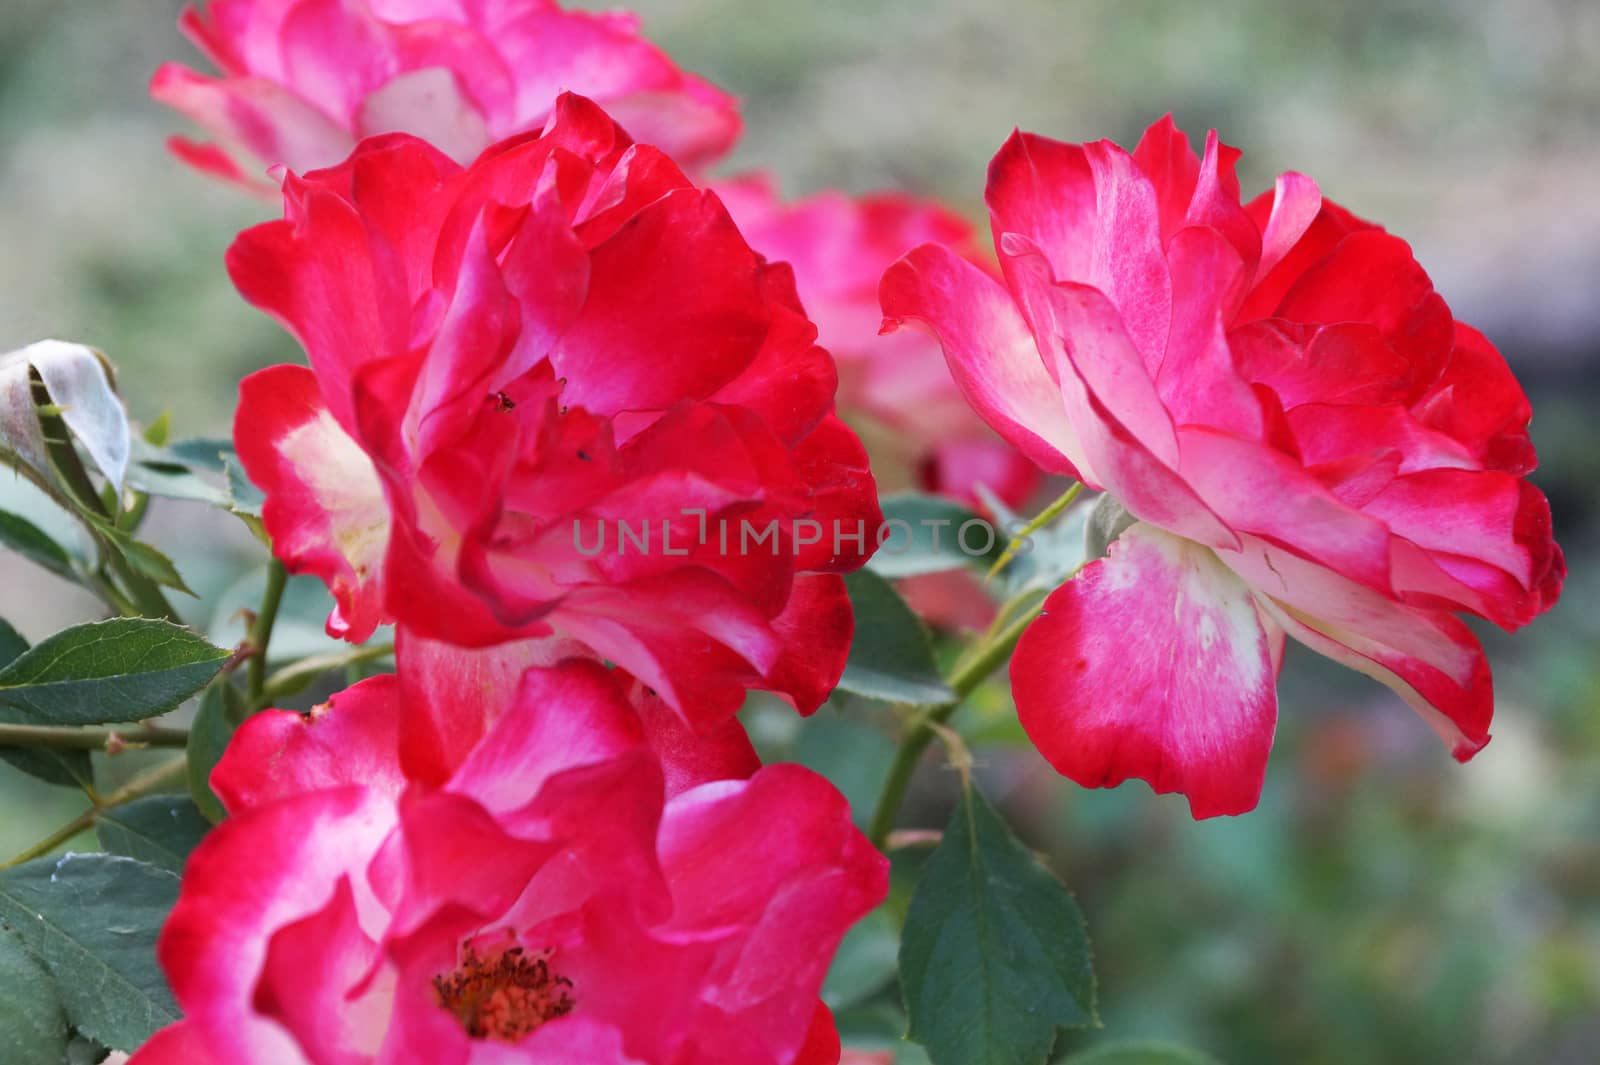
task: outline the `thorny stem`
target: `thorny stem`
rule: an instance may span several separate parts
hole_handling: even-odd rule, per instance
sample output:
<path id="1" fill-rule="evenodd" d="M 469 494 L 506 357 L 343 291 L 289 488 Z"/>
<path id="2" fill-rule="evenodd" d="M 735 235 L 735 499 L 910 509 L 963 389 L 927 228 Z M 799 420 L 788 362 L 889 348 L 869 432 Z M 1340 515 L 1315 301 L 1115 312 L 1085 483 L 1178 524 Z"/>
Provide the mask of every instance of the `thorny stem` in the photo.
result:
<path id="1" fill-rule="evenodd" d="M 1082 482 L 1076 482 L 1013 536 L 1002 554 L 991 567 L 985 579 L 992 579 L 1014 559 L 1024 543 L 1032 534 L 1048 524 L 1066 510 L 1077 498 L 1084 488 Z"/>
<path id="2" fill-rule="evenodd" d="M 363 645 L 346 652 L 303 659 L 278 671 L 266 680 L 260 693 L 250 704 L 252 712 L 272 705 L 278 700 L 297 693 L 324 674 L 338 669 L 356 666 L 388 657 L 394 654 L 394 643 L 387 642 Z"/>
<path id="3" fill-rule="evenodd" d="M 947 682 L 954 695 L 953 699 L 926 707 L 909 726 L 904 735 L 874 811 L 868 837 L 880 850 L 884 847 L 903 799 L 922 754 L 944 724 L 968 695 L 1007 661 L 1021 635 L 1043 609 L 1041 603 L 1024 610 L 996 634 L 978 644 L 974 651 L 954 671 Z"/>
<path id="4" fill-rule="evenodd" d="M 1026 590 L 1000 607 L 989 629 L 957 665 L 946 683 L 955 697 L 945 702 L 924 706 L 906 728 L 878 800 L 869 827 L 869 838 L 881 851 L 886 846 L 899 809 L 921 756 L 935 737 L 946 731 L 945 723 L 973 690 L 1006 663 L 1025 629 L 1042 613 L 1043 601 L 1034 591 Z M 1025 539 L 1061 515 L 1077 498 L 1085 486 L 1076 482 L 1018 532 L 989 572 L 991 578 L 1012 560 Z M 958 761 L 965 761 L 964 775 L 970 767 L 970 757 L 963 757 L 964 746 L 951 748 Z"/>
<path id="5" fill-rule="evenodd" d="M 85 728 L 0 724 L 0 748 L 23 747 L 39 747 L 60 750 L 103 751 L 135 746 L 182 748 L 186 746 L 189 734 L 187 730 L 148 725 L 132 725 L 121 728 Z"/>

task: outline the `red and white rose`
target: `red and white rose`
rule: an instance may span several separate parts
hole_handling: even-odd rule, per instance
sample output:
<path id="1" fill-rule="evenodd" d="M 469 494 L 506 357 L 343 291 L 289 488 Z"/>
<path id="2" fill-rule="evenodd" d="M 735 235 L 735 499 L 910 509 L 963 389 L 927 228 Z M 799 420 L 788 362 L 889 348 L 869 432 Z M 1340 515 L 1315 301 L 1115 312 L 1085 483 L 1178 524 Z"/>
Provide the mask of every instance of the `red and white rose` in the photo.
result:
<path id="1" fill-rule="evenodd" d="M 818 995 L 831 955 L 846 929 L 883 899 L 888 865 L 854 826 L 845 799 L 824 779 L 797 766 L 772 766 L 745 778 L 671 787 L 615 676 L 594 662 L 573 661 L 529 672 L 478 743 L 437 789 L 409 780 L 400 764 L 401 680 L 385 676 L 357 684 L 308 716 L 273 710 L 247 720 L 211 779 L 230 814 L 187 862 L 181 897 L 160 939 L 159 955 L 185 1017 L 134 1056 L 138 1065 L 356 1065 L 397 1062 L 625 1065 L 824 1065 L 839 1060 L 838 1036 Z"/>
<path id="2" fill-rule="evenodd" d="M 841 574 L 863 565 L 881 515 L 862 445 L 832 412 L 837 373 L 800 307 L 789 267 L 770 264 L 750 249 L 714 193 L 696 188 L 661 151 L 635 144 L 592 102 L 566 95 L 546 131 L 502 142 L 465 169 L 417 139 L 398 134 L 367 141 L 341 166 L 285 179 L 286 219 L 245 231 L 230 251 L 227 264 L 241 292 L 300 338 L 312 367 L 274 366 L 245 380 L 234 438 L 248 473 L 267 494 L 264 521 L 289 568 L 323 577 L 339 602 L 329 630 L 358 641 L 392 620 L 409 636 L 467 646 L 537 640 L 528 661 L 548 662 L 581 650 L 623 666 L 701 729 L 727 720 L 752 686 L 776 691 L 810 713 L 842 674 L 853 625 Z M 618 522 L 648 530 L 649 547 L 622 544 Z M 743 541 L 746 528 L 774 538 Z"/>
<path id="3" fill-rule="evenodd" d="M 1010 672 L 1022 724 L 1055 768 L 1089 787 L 1142 778 L 1159 791 L 1185 792 L 1197 817 L 1245 811 L 1256 805 L 1276 722 L 1275 685 L 1285 634 L 1392 687 L 1466 760 L 1488 741 L 1493 699 L 1488 661 L 1459 612 L 1515 629 L 1554 603 L 1566 572 L 1544 496 L 1523 478 L 1534 468 L 1527 400 L 1499 353 L 1480 333 L 1454 319 L 1405 242 L 1324 199 L 1309 177 L 1288 172 L 1271 191 L 1242 206 L 1233 167 L 1239 153 L 1211 135 L 1200 157 L 1168 119 L 1160 121 L 1131 154 L 1108 142 L 1075 145 L 1017 132 L 992 161 L 987 194 L 1002 282 L 944 246 L 922 246 L 891 267 L 881 285 L 887 325 L 918 318 L 939 333 L 952 372 L 978 413 L 1040 466 L 1110 492 L 1137 521 L 1103 558 L 1056 591 L 1017 648 Z"/>

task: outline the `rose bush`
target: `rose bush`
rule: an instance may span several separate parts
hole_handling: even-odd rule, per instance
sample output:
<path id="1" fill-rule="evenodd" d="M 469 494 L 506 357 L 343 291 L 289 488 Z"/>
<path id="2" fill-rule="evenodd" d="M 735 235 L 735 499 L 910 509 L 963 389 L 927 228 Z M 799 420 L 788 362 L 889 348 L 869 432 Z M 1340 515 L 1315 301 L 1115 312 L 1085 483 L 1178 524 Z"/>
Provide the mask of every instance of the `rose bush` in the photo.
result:
<path id="1" fill-rule="evenodd" d="M 987 199 L 1004 279 L 998 282 L 947 247 L 924 245 L 890 268 L 881 289 L 888 326 L 917 318 L 934 329 L 970 402 L 999 432 L 1046 469 L 1106 490 L 1137 520 L 1110 551 L 1052 594 L 1015 652 L 1010 671 L 1019 715 L 1032 740 L 1057 769 L 1085 786 L 1113 785 L 1131 777 L 1187 796 L 1196 817 L 1241 812 L 1256 805 L 1276 722 L 1275 684 L 1285 634 L 1396 689 L 1465 761 L 1488 741 L 1493 685 L 1481 647 L 1457 611 L 1515 629 L 1555 602 L 1565 571 L 1544 496 L 1523 478 L 1534 467 L 1527 400 L 1497 351 L 1480 333 L 1454 320 L 1406 243 L 1323 198 L 1310 178 L 1288 172 L 1271 191 L 1242 206 L 1234 166 L 1239 153 L 1210 135 L 1200 157 L 1168 118 L 1152 126 L 1132 154 L 1109 142 L 1075 145 L 1017 132 L 990 164 Z"/>
<path id="2" fill-rule="evenodd" d="M 116 614 L 31 641 L 0 618 L 0 762 L 88 804 L 0 869 L 0 1058 L 39 1065 L 133 1051 L 137 1065 L 889 1065 L 908 1038 L 936 1065 L 1203 1058 L 1151 1044 L 1062 1045 L 1061 1032 L 1099 1025 L 1094 954 L 1074 898 L 982 792 L 976 767 L 1015 731 L 991 682 L 1007 665 L 1022 727 L 1056 768 L 1087 786 L 1138 778 L 1186 795 L 1196 817 L 1255 805 L 1276 726 L 1276 680 L 1288 636 L 1390 684 L 1466 759 L 1486 743 L 1494 703 L 1487 660 L 1460 613 L 1516 628 L 1554 603 L 1566 572 L 1533 471 L 1528 402 L 1492 344 L 1455 319 L 1403 242 L 1331 203 L 1297 173 L 1247 205 L 1216 134 L 1200 153 L 1165 119 L 1131 152 L 1016 133 L 992 163 L 988 195 L 998 265 L 957 215 L 898 193 L 780 202 L 761 176 L 704 188 L 569 83 L 693 167 L 715 160 L 738 132 L 733 103 L 639 39 L 630 16 L 567 13 L 545 0 L 217 0 L 183 22 L 224 76 L 164 68 L 154 92 L 212 129 L 223 146 L 176 145 L 193 166 L 282 196 L 284 217 L 240 234 L 226 261 L 239 292 L 295 335 L 310 363 L 266 368 L 243 381 L 232 441 L 174 438 L 171 413 L 135 429 L 99 350 L 48 341 L 0 357 L 0 461 L 27 481 L 23 514 L 0 508 L 0 542 Z M 274 556 L 204 605 L 209 634 L 186 629 L 184 564 L 142 537 L 160 498 L 237 515 Z M 884 523 L 864 445 L 836 411 L 835 397 L 940 499 L 901 495 Z M 936 742 L 952 769 L 944 828 L 900 810 Z M 1092 514 L 1068 513 L 1081 484 L 1023 523 L 1016 514 L 1044 471 L 1105 491 Z M 1319 796 L 1331 802 L 1369 746 L 1333 731 Z M 749 697 L 752 689 L 830 717 L 809 725 Z M 895 522 L 904 549 L 857 573 Z M 346 647 L 305 639 L 307 606 Z M 103 853 L 56 853 L 94 828 Z"/>
<path id="3" fill-rule="evenodd" d="M 359 1062 L 578 1062 L 623 1065 L 814 1065 L 839 1059 L 831 1018 L 817 997 L 830 955 L 846 928 L 884 897 L 888 864 L 852 825 L 844 798 L 822 778 L 797 766 L 770 766 L 749 778 L 664 789 L 663 771 L 614 677 L 596 664 L 578 661 L 527 672 L 495 723 L 438 790 L 406 780 L 398 757 L 399 681 L 387 676 L 360 683 L 309 715 L 270 710 L 247 721 L 211 779 L 232 815 L 189 860 L 181 898 L 161 937 L 160 955 L 185 1016 L 135 1055 L 136 1065 L 348 1065 Z"/>
<path id="4" fill-rule="evenodd" d="M 244 381 L 235 438 L 245 468 L 266 493 L 265 523 L 284 562 L 325 579 L 339 601 L 329 631 L 359 640 L 392 619 L 410 636 L 464 645 L 539 640 L 533 659 L 552 661 L 579 645 L 627 669 L 700 726 L 725 721 L 752 686 L 773 689 L 810 713 L 838 681 L 850 643 L 851 613 L 840 574 L 862 565 L 880 515 L 863 448 L 832 412 L 836 372 L 796 299 L 791 271 L 752 253 L 714 194 L 695 188 L 660 151 L 635 144 L 591 102 L 564 96 L 547 131 L 503 142 L 465 170 L 417 139 L 396 135 L 367 142 L 341 167 L 285 179 L 286 218 L 242 233 L 227 262 L 243 296 L 281 321 L 306 347 L 312 367 L 274 366 Z M 624 544 L 618 522 L 646 532 L 644 546 Z"/>
<path id="5" fill-rule="evenodd" d="M 464 164 L 493 142 L 542 126 L 559 91 L 572 90 L 596 99 L 640 140 L 661 146 L 687 166 L 712 161 L 730 148 L 740 129 L 736 100 L 704 80 L 680 70 L 667 55 L 638 35 L 638 19 L 630 13 L 567 11 L 551 0 L 213 0 L 207 7 L 186 9 L 179 26 L 222 73 L 208 77 L 176 63 L 162 65 L 151 84 L 152 96 L 203 126 L 218 141 L 209 145 L 174 137 L 169 145 L 181 159 L 203 172 L 270 194 L 276 190 L 261 178 L 267 168 L 282 164 L 298 173 L 337 164 L 365 137 L 390 132 L 412 132 Z"/>

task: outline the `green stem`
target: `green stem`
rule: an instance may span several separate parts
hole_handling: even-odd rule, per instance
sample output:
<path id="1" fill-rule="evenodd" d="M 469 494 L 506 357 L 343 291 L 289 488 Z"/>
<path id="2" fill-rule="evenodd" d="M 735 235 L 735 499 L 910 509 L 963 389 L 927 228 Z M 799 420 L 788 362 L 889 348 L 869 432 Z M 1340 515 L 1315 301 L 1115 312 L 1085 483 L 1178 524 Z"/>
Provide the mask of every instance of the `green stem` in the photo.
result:
<path id="1" fill-rule="evenodd" d="M 996 633 L 978 644 L 973 652 L 956 667 L 948 681 L 955 698 L 928 707 L 912 721 L 903 737 L 875 808 L 869 830 L 869 837 L 876 847 L 883 848 L 922 754 L 937 735 L 937 728 L 945 723 L 967 696 L 1006 662 L 1023 632 L 1042 611 L 1042 602 L 1023 611 Z"/>
<path id="2" fill-rule="evenodd" d="M 62 750 L 106 750 L 117 743 L 150 747 L 184 748 L 190 735 L 187 730 L 145 725 L 131 725 L 125 728 L 81 728 L 0 724 L 0 748 L 38 747 Z"/>
<path id="3" fill-rule="evenodd" d="M 152 768 L 137 776 L 70 822 L 10 860 L 0 868 L 9 868 L 46 855 L 93 825 L 97 816 L 107 810 L 115 808 L 164 789 L 170 784 L 183 781 L 187 770 L 186 758 L 179 757 Z"/>
<path id="4" fill-rule="evenodd" d="M 273 631 L 286 586 L 288 575 L 282 562 L 275 558 L 268 565 L 266 586 L 261 604 L 245 642 L 250 654 L 247 667 L 247 700 L 252 707 L 261 698 L 266 681 L 267 656 Z"/>
<path id="5" fill-rule="evenodd" d="M 355 648 L 350 651 L 303 659 L 274 673 L 264 684 L 260 693 L 251 704 L 252 712 L 272 705 L 277 701 L 298 693 L 324 674 L 382 659 L 394 655 L 394 643 L 375 643 Z"/>
<path id="6" fill-rule="evenodd" d="M 1023 544 L 1032 534 L 1051 522 L 1068 508 L 1077 498 L 1084 488 L 1083 483 L 1075 483 L 1013 536 L 1005 550 L 988 571 L 987 578 L 991 579 L 1013 560 Z"/>

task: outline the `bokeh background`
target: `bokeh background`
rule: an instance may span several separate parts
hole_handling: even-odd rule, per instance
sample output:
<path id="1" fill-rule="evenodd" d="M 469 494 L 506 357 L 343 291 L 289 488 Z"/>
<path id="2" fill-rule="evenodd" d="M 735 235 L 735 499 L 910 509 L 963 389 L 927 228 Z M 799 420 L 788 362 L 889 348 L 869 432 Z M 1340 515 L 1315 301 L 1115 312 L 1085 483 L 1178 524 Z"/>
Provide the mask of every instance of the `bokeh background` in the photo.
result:
<path id="1" fill-rule="evenodd" d="M 978 218 L 985 162 L 1014 124 L 1074 141 L 1109 136 L 1131 146 L 1144 125 L 1169 109 L 1191 133 L 1215 125 L 1246 152 L 1241 176 L 1254 189 L 1289 167 L 1312 173 L 1328 195 L 1411 240 L 1457 314 L 1497 340 L 1533 396 L 1540 471 L 1573 572 L 1560 607 L 1514 639 L 1487 633 L 1500 693 L 1494 742 L 1468 767 L 1457 767 L 1398 699 L 1307 654 L 1293 655 L 1283 684 L 1280 735 L 1261 808 L 1247 817 L 1193 825 L 1180 798 L 1154 798 L 1140 784 L 1093 794 L 1062 783 L 1024 746 L 984 750 L 984 783 L 1076 890 L 1096 943 L 1106 1035 L 1172 1037 L 1235 1065 L 1386 1063 L 1586 1063 L 1600 1060 L 1600 627 L 1596 614 L 1596 407 L 1600 382 L 1600 6 L 1589 0 L 1217 0 L 1203 5 L 1173 0 L 634 0 L 649 33 L 692 69 L 744 96 L 748 130 L 732 165 L 774 169 L 787 193 L 898 187 L 937 195 Z M 179 436 L 226 432 L 237 378 L 257 366 L 298 357 L 290 341 L 234 295 L 220 266 L 230 236 L 267 209 L 182 170 L 161 148 L 178 123 L 145 98 L 148 75 L 165 58 L 197 59 L 173 28 L 180 0 L 5 0 L 0 5 L 0 351 L 49 335 L 94 343 L 112 355 L 136 417 L 172 410 Z M 203 599 L 184 609 L 201 626 L 222 625 L 247 595 L 259 553 L 229 525 L 173 503 L 156 513 L 152 538 L 180 556 Z M 93 601 L 0 555 L 0 613 L 33 639 L 94 614 Z M 797 751 L 867 797 L 876 782 L 862 760 L 887 743 L 866 714 L 829 710 Z M 15 852 L 82 803 L 0 774 L 0 851 Z M 932 765 L 919 783 L 909 817 L 940 825 L 951 783 Z"/>

